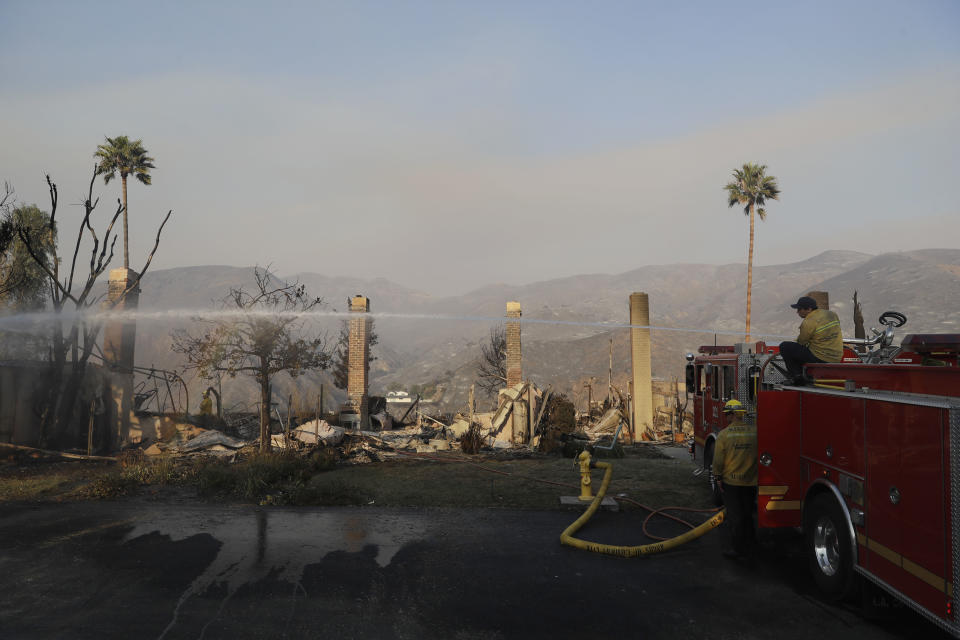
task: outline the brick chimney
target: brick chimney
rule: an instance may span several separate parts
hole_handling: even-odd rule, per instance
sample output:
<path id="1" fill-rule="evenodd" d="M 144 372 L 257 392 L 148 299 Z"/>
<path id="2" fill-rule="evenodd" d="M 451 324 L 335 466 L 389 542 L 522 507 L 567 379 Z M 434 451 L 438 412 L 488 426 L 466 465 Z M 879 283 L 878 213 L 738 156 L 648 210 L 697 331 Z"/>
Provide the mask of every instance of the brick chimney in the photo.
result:
<path id="1" fill-rule="evenodd" d="M 522 314 L 520 302 L 511 301 L 506 303 L 506 387 L 510 388 L 518 384 L 522 381 L 521 324 L 519 320 Z"/>
<path id="2" fill-rule="evenodd" d="M 104 358 L 110 370 L 111 394 L 114 405 L 111 409 L 111 417 L 115 425 L 114 433 L 119 444 L 125 444 L 129 440 L 132 413 L 134 409 L 133 396 L 133 368 L 135 361 L 136 320 L 110 319 L 104 325 Z M 137 279 L 138 275 L 135 271 L 125 268 L 117 268 L 109 271 L 107 299 L 104 304 L 104 309 L 120 313 L 137 310 L 140 290 L 136 288 L 123 295 L 131 284 Z"/>
<path id="3" fill-rule="evenodd" d="M 630 310 L 631 338 L 631 349 L 633 392 L 633 412 L 634 438 L 636 439 L 647 430 L 653 428 L 653 408 L 651 364 L 651 344 L 649 328 L 637 328 L 636 325 L 648 327 L 650 322 L 648 294 L 640 292 L 631 293 L 629 300 Z"/>
<path id="4" fill-rule="evenodd" d="M 829 310 L 829 296 L 828 292 L 824 291 L 809 291 L 806 295 L 811 298 L 815 300 L 819 309 Z"/>
<path id="5" fill-rule="evenodd" d="M 104 327 L 104 356 L 111 368 L 130 371 L 134 364 L 136 325 L 134 320 L 108 320 Z M 119 267 L 109 272 L 107 301 L 103 307 L 120 312 L 137 310 L 140 291 L 138 287 L 123 297 L 123 293 L 138 276 L 135 271 Z"/>
<path id="6" fill-rule="evenodd" d="M 368 403 L 369 330 L 369 319 L 366 315 L 370 310 L 370 300 L 359 294 L 349 299 L 349 311 L 354 314 L 349 323 L 348 366 L 348 401 L 359 417 L 359 429 L 369 428 Z"/>

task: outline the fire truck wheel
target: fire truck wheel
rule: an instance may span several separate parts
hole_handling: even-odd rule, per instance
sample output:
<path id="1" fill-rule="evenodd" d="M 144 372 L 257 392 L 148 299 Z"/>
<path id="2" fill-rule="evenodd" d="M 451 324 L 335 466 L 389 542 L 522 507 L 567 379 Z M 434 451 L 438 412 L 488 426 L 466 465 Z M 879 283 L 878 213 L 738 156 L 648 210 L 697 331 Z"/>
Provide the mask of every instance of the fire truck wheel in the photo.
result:
<path id="1" fill-rule="evenodd" d="M 839 506 L 833 496 L 825 493 L 815 497 L 810 506 L 805 522 L 805 539 L 810 569 L 817 585 L 827 598 L 832 601 L 839 601 L 851 595 L 855 586 L 849 529 Z"/>
<path id="2" fill-rule="evenodd" d="M 714 450 L 714 441 L 710 440 L 706 445 L 704 453 L 704 469 L 706 470 L 711 491 L 713 502 L 715 506 L 723 506 L 723 498 L 719 482 L 712 473 L 712 462 Z"/>

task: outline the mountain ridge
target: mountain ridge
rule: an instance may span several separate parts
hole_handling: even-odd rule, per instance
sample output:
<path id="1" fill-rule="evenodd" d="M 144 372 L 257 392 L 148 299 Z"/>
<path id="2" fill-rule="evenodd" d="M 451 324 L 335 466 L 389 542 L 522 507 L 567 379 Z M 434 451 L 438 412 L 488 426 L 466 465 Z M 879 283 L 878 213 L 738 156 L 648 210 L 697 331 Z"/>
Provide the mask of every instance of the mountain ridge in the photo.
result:
<path id="1" fill-rule="evenodd" d="M 528 323 L 523 326 L 524 374 L 536 381 L 573 394 L 584 378 L 606 379 L 609 362 L 609 340 L 614 340 L 614 374 L 623 377 L 629 369 L 628 330 L 601 326 L 628 323 L 628 295 L 637 290 L 649 294 L 652 326 L 666 328 L 653 331 L 653 374 L 668 379 L 682 370 L 683 352 L 717 340 L 729 343 L 742 339 L 745 298 L 745 263 L 645 265 L 619 274 L 582 274 L 521 285 L 492 284 L 454 296 L 436 296 L 383 279 L 343 278 L 307 272 L 280 277 L 305 284 L 309 295 L 323 295 L 332 309 L 344 310 L 347 297 L 358 294 L 368 296 L 379 339 L 382 358 L 371 366 L 371 393 L 383 393 L 387 386 L 446 383 L 445 407 L 463 405 L 482 345 L 503 316 L 507 300 L 519 300 Z M 794 263 L 754 266 L 752 329 L 755 336 L 794 336 L 799 320 L 788 305 L 810 290 L 828 290 L 832 309 L 839 313 L 845 335 L 852 335 L 852 294 L 858 290 L 868 328 L 879 314 L 890 309 L 906 312 L 910 323 L 897 333 L 957 331 L 960 318 L 954 301 L 960 298 L 960 249 L 936 248 L 874 255 L 854 251 L 830 250 Z M 213 309 L 233 286 L 252 286 L 253 267 L 214 265 L 177 268 L 147 272 L 142 283 L 141 309 Z M 169 349 L 169 332 L 146 325 L 138 331 L 137 361 L 171 369 L 178 364 Z M 308 393 L 311 385 L 326 384 L 330 398 L 332 386 L 327 372 L 296 380 L 299 392 Z M 340 319 L 332 316 L 324 328 L 335 337 Z M 338 389 L 331 394 L 337 403 L 344 395 Z M 288 384 L 278 379 L 278 394 Z M 177 326 L 190 326 L 186 319 Z"/>

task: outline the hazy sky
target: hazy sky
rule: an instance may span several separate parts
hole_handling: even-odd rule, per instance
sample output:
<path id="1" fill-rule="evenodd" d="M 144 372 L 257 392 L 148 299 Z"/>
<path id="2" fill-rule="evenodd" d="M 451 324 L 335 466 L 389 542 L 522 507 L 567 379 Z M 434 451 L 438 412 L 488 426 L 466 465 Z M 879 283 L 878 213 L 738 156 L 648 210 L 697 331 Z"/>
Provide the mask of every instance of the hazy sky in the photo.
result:
<path id="1" fill-rule="evenodd" d="M 756 261 L 767 265 L 803 259 L 827 249 L 853 249 L 870 253 L 960 245 L 960 1 L 711 2 L 278 2 L 0 2 L 0 179 L 12 182 L 20 200 L 48 208 L 44 174 L 48 172 L 60 186 L 62 235 L 73 235 L 94 163 L 92 154 L 105 135 L 139 137 L 156 161 L 152 186 L 130 184 L 131 267 L 140 268 L 166 209 L 175 210 L 151 269 L 206 264 L 272 264 L 276 272 L 381 277 L 436 294 L 460 293 L 493 281 L 517 284 L 581 273 L 626 271 L 649 263 L 746 261 L 747 220 L 738 209 L 728 209 L 722 189 L 733 168 L 747 161 L 763 162 L 781 183 L 783 199 L 768 206 L 769 219 L 758 226 Z M 95 187 L 108 204 L 119 196 L 119 181 Z M 99 208 L 100 228 L 112 206 Z"/>

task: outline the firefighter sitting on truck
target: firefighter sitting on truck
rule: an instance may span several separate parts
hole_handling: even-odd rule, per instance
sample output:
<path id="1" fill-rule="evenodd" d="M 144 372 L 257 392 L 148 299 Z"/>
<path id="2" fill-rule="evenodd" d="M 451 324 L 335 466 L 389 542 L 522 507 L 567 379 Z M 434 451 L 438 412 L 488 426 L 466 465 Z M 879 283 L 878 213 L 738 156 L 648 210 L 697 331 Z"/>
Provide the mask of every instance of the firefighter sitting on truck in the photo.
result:
<path id="1" fill-rule="evenodd" d="M 787 341 L 781 343 L 779 348 L 788 372 L 792 377 L 791 384 L 803 386 L 807 381 L 803 375 L 803 365 L 807 363 L 819 363 L 842 362 L 843 342 L 839 319 L 836 313 L 823 309 L 818 309 L 816 300 L 805 296 L 799 298 L 796 304 L 791 305 L 802 319 L 797 340 L 795 342 Z"/>
<path id="2" fill-rule="evenodd" d="M 753 513 L 757 490 L 757 445 L 756 426 L 745 422 L 745 407 L 737 400 L 733 399 L 724 404 L 723 412 L 734 419 L 717 435 L 712 466 L 712 472 L 720 484 L 726 512 L 724 524 L 730 535 L 730 548 L 722 552 L 725 557 L 737 560 L 745 560 L 753 556 L 756 546 L 753 524 Z"/>

